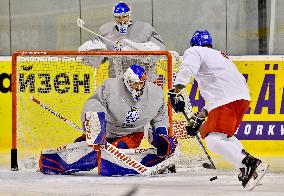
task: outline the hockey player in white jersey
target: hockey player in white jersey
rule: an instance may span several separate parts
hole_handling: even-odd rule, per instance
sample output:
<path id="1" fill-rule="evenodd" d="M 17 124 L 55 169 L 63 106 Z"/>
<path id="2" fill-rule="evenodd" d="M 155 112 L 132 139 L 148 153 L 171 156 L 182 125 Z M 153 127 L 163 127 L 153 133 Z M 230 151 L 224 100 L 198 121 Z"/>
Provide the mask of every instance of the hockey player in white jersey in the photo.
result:
<path id="1" fill-rule="evenodd" d="M 86 119 L 87 112 L 94 112 L 100 114 L 104 114 L 106 120 L 100 119 L 100 124 L 106 124 L 106 133 L 101 134 L 101 141 L 106 141 L 116 147 L 123 149 L 134 149 L 138 148 L 143 138 L 145 125 L 150 122 L 152 135 L 151 144 L 157 148 L 157 154 L 148 154 L 141 158 L 141 163 L 147 167 L 151 167 L 163 161 L 175 151 L 176 141 L 174 137 L 169 137 L 167 131 L 169 124 L 169 120 L 167 110 L 167 105 L 164 100 L 164 93 L 162 89 L 155 84 L 147 81 L 147 77 L 144 68 L 138 65 L 133 65 L 128 68 L 123 77 L 119 78 L 110 78 L 105 81 L 87 101 L 83 107 L 82 116 L 82 121 L 85 126 L 89 123 Z M 50 153 L 50 151 L 43 151 L 40 161 L 40 171 L 46 174 L 54 173 L 59 174 L 67 174 L 79 171 L 91 170 L 99 165 L 99 173 L 104 176 L 123 175 L 138 174 L 135 170 L 123 167 L 113 162 L 111 157 L 104 157 L 85 144 L 86 135 L 84 134 L 75 140 L 76 149 L 78 156 L 76 157 L 75 152 L 71 151 L 66 156 L 66 153 Z"/>
<path id="2" fill-rule="evenodd" d="M 208 116 L 207 120 L 201 128 L 201 137 L 205 140 L 209 150 L 222 155 L 226 159 L 239 168 L 241 172 L 238 177 L 244 188 L 253 188 L 249 184 L 253 181 L 259 181 L 267 170 L 268 166 L 258 159 L 252 156 L 244 150 L 243 146 L 234 135 L 241 122 L 243 117 L 249 106 L 251 100 L 249 90 L 245 79 L 232 62 L 224 53 L 212 48 L 212 38 L 209 32 L 201 30 L 195 32 L 191 39 L 190 43 L 191 47 L 184 52 L 183 61 L 177 74 L 174 84 L 174 89 L 170 90 L 169 94 L 172 105 L 176 112 L 183 112 L 185 103 L 184 103 L 182 95 L 178 93 L 189 83 L 193 76 L 197 82 L 202 96 L 207 104 L 204 107 L 201 112 L 195 114 L 191 119 L 194 123 L 186 127 L 187 131 L 189 135 L 196 135 L 201 125 L 204 121 L 206 116 Z"/>

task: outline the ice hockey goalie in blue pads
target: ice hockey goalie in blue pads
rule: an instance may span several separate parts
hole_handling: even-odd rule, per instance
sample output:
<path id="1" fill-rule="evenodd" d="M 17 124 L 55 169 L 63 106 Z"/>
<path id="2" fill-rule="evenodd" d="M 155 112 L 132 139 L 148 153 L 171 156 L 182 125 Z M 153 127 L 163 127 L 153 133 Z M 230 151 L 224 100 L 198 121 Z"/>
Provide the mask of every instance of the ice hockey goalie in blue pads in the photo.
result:
<path id="1" fill-rule="evenodd" d="M 134 170 L 127 167 L 120 161 L 115 160 L 112 156 L 107 153 L 103 147 L 100 148 L 98 153 L 86 145 L 85 139 L 88 143 L 89 136 L 86 126 L 88 122 L 84 117 L 87 112 L 100 113 L 104 113 L 105 115 L 94 114 L 94 116 L 105 116 L 94 122 L 100 122 L 97 128 L 99 139 L 94 140 L 95 144 L 100 145 L 100 141 L 105 141 L 119 149 L 132 149 L 132 152 L 139 147 L 144 135 L 144 128 L 149 122 L 153 130 L 150 135 L 153 136 L 151 143 L 157 148 L 155 153 L 148 153 L 141 155 L 137 154 L 137 161 L 148 167 L 155 165 L 163 161 L 174 152 L 176 143 L 174 138 L 168 137 L 167 130 L 169 124 L 167 103 L 165 103 L 164 92 L 160 87 L 151 82 L 147 81 L 147 76 L 144 68 L 139 65 L 135 64 L 130 66 L 121 78 L 107 78 L 104 82 L 86 102 L 83 108 L 82 117 L 87 133 L 76 140 L 77 143 L 82 143 L 81 150 L 77 149 L 76 144 L 71 145 L 73 151 L 82 151 L 77 154 L 72 152 L 68 154 L 66 150 L 60 151 L 52 151 L 51 153 L 47 150 L 43 151 L 40 162 L 41 171 L 44 173 L 57 173 L 64 174 L 76 171 L 83 171 L 91 169 L 98 166 L 100 175 L 110 176 L 115 175 L 134 175 L 138 173 Z"/>
<path id="2" fill-rule="evenodd" d="M 94 150 L 91 146 L 90 148 L 85 140 L 81 142 L 77 142 L 69 145 L 59 147 L 55 149 L 43 150 L 39 162 L 40 171 L 45 174 L 69 174 L 80 171 L 88 171 L 98 166 L 99 166 L 98 174 L 104 176 L 113 176 L 134 175 L 139 174 L 134 170 L 126 166 L 121 162 L 108 154 L 103 148 L 98 151 Z M 165 127 L 160 127 L 151 134 L 153 139 L 152 143 L 157 149 L 150 149 L 144 152 L 139 152 L 139 149 L 133 149 L 125 150 L 125 153 L 133 157 L 142 164 L 148 167 L 151 167 L 162 162 L 170 155 L 174 152 L 177 143 L 175 139 L 167 136 L 167 131 Z M 108 140 L 118 147 L 121 147 L 126 149 L 133 146 L 133 138 L 142 137 L 137 134 L 131 134 L 126 137 L 120 137 L 120 138 Z M 99 123 L 104 126 L 100 127 L 102 130 L 94 142 L 95 143 L 99 144 L 98 141 L 105 141 L 101 138 L 105 136 L 105 123 Z M 100 120 L 105 121 L 105 118 Z"/>

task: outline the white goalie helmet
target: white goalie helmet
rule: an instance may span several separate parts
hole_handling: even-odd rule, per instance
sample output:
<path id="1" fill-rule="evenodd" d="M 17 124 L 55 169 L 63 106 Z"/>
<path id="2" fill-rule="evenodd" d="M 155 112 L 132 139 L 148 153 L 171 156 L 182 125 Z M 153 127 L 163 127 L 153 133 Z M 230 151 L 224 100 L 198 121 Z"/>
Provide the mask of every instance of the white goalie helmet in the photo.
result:
<path id="1" fill-rule="evenodd" d="M 144 92 L 145 84 L 147 78 L 145 69 L 139 65 L 135 64 L 129 67 L 124 74 L 123 80 L 126 87 L 133 97 L 135 101 L 138 101 Z"/>
<path id="2" fill-rule="evenodd" d="M 130 25 L 131 25 L 130 16 L 131 10 L 129 6 L 126 3 L 122 2 L 118 2 L 113 8 L 113 14 L 115 18 L 115 25 L 117 26 L 118 30 L 121 34 L 127 34 L 127 30 Z"/>

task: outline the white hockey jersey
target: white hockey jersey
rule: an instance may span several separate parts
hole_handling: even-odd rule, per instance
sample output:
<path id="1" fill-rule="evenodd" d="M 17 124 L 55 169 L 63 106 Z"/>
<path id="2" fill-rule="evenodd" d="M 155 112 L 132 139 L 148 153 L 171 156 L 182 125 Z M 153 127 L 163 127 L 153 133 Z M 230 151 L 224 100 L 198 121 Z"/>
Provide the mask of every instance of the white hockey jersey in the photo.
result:
<path id="1" fill-rule="evenodd" d="M 230 59 L 223 53 L 217 50 L 210 48 L 198 46 L 195 46 L 190 48 L 185 51 L 183 57 L 183 61 L 177 74 L 174 84 L 176 85 L 178 84 L 187 85 L 193 76 L 197 82 L 202 96 L 205 100 L 207 104 L 204 107 L 208 112 L 213 109 L 233 101 L 242 99 L 250 101 L 251 100 L 248 87 L 245 79 Z"/>
<path id="2" fill-rule="evenodd" d="M 126 39 L 139 43 L 144 43 L 150 41 L 159 46 L 161 50 L 165 50 L 165 45 L 161 37 L 157 31 L 148 23 L 140 21 L 136 21 L 132 22 L 131 26 L 128 27 L 127 34 L 124 35 L 120 34 L 116 26 L 113 21 L 111 21 L 99 27 L 99 34 L 104 37 L 114 42 L 124 40 L 122 39 Z M 102 39 L 100 40 L 105 43 L 107 47 L 107 50 L 113 50 L 113 43 L 111 43 Z"/>
<path id="3" fill-rule="evenodd" d="M 105 112 L 107 121 L 107 138 L 113 138 L 119 136 L 124 136 L 130 134 L 134 132 L 143 132 L 145 125 L 150 122 L 151 125 L 154 130 L 159 127 L 169 127 L 168 110 L 167 105 L 164 100 L 164 93 L 162 89 L 156 85 L 150 82 L 146 82 L 144 92 L 141 97 L 140 101 L 135 101 L 131 94 L 124 85 L 123 78 L 108 78 L 96 91 L 87 101 L 84 106 L 81 118 L 84 122 L 84 116 L 87 111 Z"/>

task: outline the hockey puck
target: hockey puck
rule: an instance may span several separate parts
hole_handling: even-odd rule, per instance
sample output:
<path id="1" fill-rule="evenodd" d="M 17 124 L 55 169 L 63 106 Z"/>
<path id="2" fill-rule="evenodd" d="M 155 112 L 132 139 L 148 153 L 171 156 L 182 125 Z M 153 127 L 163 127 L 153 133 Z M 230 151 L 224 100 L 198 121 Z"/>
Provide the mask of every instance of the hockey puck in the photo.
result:
<path id="1" fill-rule="evenodd" d="M 203 163 L 202 166 L 207 169 L 213 169 L 214 168 L 211 164 L 207 163 Z"/>
<path id="2" fill-rule="evenodd" d="M 215 177 L 211 177 L 210 180 L 211 181 L 213 181 L 217 179 L 217 176 L 213 176 Z"/>

